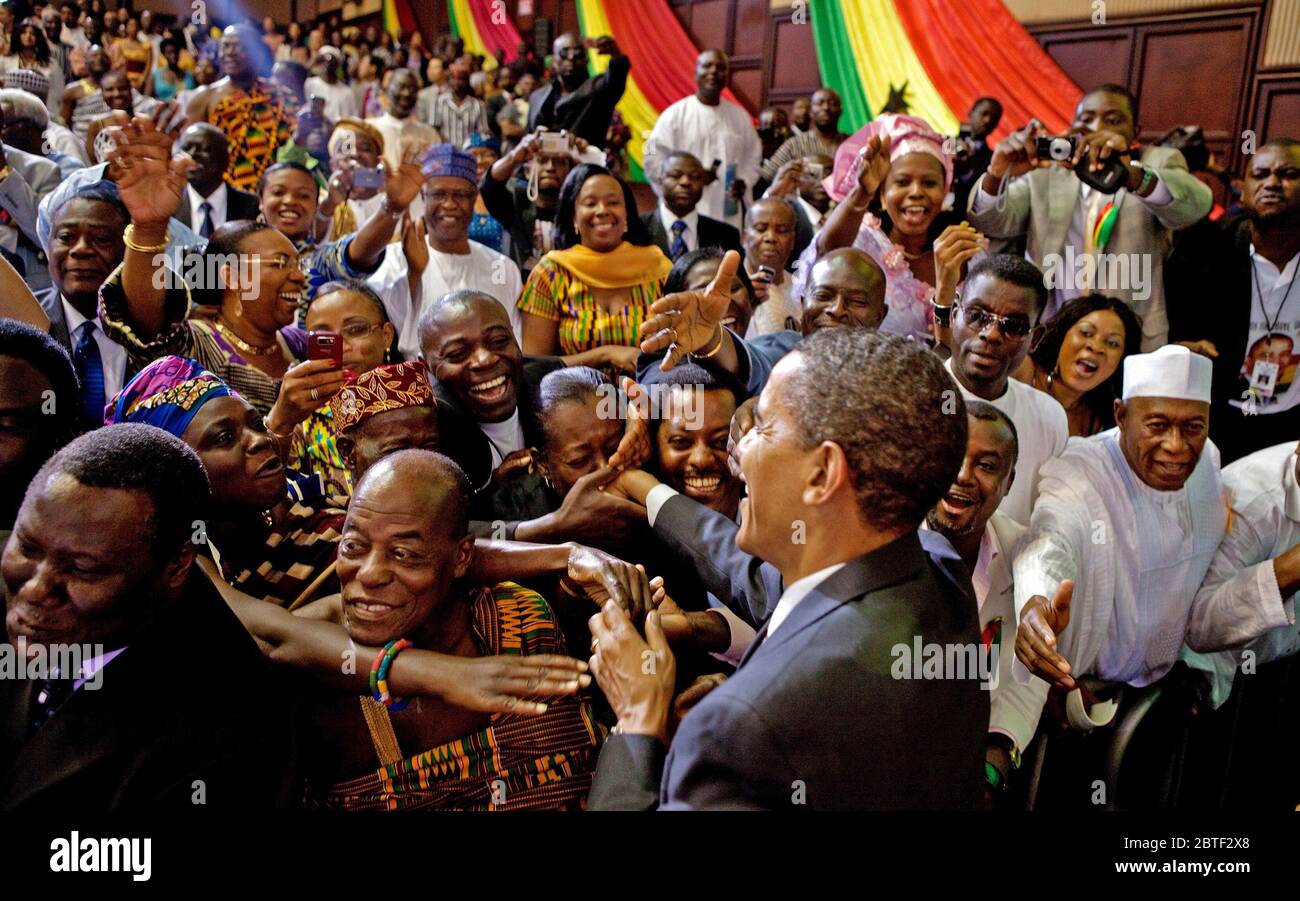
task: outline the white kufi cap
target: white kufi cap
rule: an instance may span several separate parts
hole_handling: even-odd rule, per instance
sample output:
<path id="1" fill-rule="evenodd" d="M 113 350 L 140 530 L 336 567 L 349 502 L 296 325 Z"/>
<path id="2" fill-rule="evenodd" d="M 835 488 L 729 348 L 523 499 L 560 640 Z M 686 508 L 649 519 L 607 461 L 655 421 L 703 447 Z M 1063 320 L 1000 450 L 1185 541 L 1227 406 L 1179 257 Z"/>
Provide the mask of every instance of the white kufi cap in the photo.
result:
<path id="1" fill-rule="evenodd" d="M 1209 403 L 1211 398 L 1212 364 L 1209 358 L 1178 345 L 1166 345 L 1151 353 L 1131 355 L 1125 359 L 1122 398 L 1125 402 L 1134 397 L 1159 397 L 1197 401 Z"/>

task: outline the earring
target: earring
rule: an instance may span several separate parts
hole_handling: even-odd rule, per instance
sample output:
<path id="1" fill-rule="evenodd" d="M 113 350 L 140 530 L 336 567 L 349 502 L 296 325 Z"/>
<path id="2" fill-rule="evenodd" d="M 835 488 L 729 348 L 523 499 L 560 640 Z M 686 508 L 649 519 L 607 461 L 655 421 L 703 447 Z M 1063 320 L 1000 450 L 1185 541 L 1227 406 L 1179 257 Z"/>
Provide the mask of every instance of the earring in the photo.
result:
<path id="1" fill-rule="evenodd" d="M 241 298 L 236 298 L 236 303 L 234 311 L 235 318 L 243 318 L 243 302 Z"/>

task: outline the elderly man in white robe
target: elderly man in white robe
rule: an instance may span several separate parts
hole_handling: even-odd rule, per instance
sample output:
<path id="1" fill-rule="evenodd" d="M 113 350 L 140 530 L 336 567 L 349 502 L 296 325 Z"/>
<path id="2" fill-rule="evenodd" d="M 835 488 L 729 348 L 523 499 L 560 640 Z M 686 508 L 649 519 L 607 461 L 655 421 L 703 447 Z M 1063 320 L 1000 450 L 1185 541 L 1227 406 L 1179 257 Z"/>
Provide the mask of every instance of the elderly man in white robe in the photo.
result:
<path id="1" fill-rule="evenodd" d="M 1159 681 L 1175 665 L 1185 642 L 1194 647 L 1221 647 L 1238 632 L 1267 628 L 1268 616 L 1255 611 L 1253 623 L 1242 623 L 1238 607 L 1198 593 L 1226 529 L 1229 515 L 1216 447 L 1207 440 L 1211 376 L 1211 361 L 1180 346 L 1166 346 L 1152 353 L 1130 356 L 1125 362 L 1122 398 L 1115 406 L 1118 427 L 1086 439 L 1072 438 L 1063 454 L 1042 467 L 1039 494 L 1014 572 L 1018 626 L 1016 677 L 1024 679 L 1026 669 L 1067 692 L 1064 709 L 1070 725 L 1084 732 L 1109 723 L 1117 709 L 1116 699 L 1096 700 L 1121 685 L 1142 687 Z"/>
<path id="2" fill-rule="evenodd" d="M 368 282 L 379 293 L 398 335 L 398 350 L 406 360 L 420 356 L 419 324 L 421 312 L 445 294 L 460 290 L 475 290 L 496 299 L 505 309 L 517 339 L 522 330 L 516 301 L 523 288 L 519 267 L 507 256 L 469 239 L 468 234 L 477 195 L 476 167 L 473 156 L 446 143 L 431 147 L 421 162 L 427 179 L 421 194 L 426 209 L 410 240 L 404 241 L 405 254 L 390 253 Z"/>
<path id="3" fill-rule="evenodd" d="M 945 536 L 969 569 L 978 604 L 981 633 L 980 655 L 998 655 L 988 663 L 997 665 L 995 675 L 987 683 L 990 694 L 990 717 L 986 751 L 985 774 L 990 800 L 1006 794 L 1014 771 L 1019 768 L 1021 755 L 1034 737 L 1048 692 L 1048 684 L 1037 677 L 1024 684 L 1012 677 L 1016 631 L 1012 563 L 1026 528 L 998 510 L 1016 477 L 1018 438 L 1015 426 L 1007 414 L 985 401 L 967 400 L 968 440 L 964 461 L 952 485 L 927 516 L 926 527 Z"/>

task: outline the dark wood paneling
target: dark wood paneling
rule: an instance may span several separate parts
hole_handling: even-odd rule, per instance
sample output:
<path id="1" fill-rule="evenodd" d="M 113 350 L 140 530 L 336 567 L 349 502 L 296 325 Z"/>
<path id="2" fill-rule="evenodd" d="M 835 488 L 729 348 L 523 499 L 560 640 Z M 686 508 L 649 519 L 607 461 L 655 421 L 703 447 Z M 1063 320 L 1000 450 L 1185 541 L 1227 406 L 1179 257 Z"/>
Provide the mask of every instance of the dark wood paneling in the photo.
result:
<path id="1" fill-rule="evenodd" d="M 762 56 L 766 46 L 766 32 L 769 15 L 768 0 L 739 0 L 735 3 L 731 53 L 735 57 Z"/>
<path id="2" fill-rule="evenodd" d="M 821 86 L 821 81 L 812 29 L 806 24 L 793 24 L 787 16 L 784 20 L 776 20 L 771 55 L 771 78 L 768 91 L 773 94 L 787 94 L 794 92 L 809 94 Z"/>
<path id="3" fill-rule="evenodd" d="M 1251 126 L 1256 132 L 1259 143 L 1276 137 L 1289 137 L 1300 140 L 1300 71 L 1284 73 L 1270 74 L 1259 78 L 1252 107 Z"/>
<path id="4" fill-rule="evenodd" d="M 749 111 L 754 112 L 761 110 L 763 106 L 762 99 L 764 95 L 764 71 L 760 68 L 749 68 L 747 69 L 733 69 L 731 83 L 732 91 L 741 102 Z"/>
<path id="5" fill-rule="evenodd" d="M 1134 36 L 1127 30 L 1108 29 L 1106 33 L 1070 31 L 1057 34 L 1042 34 L 1037 36 L 1040 43 L 1052 58 L 1076 84 L 1085 85 L 1110 82 L 1123 84 L 1128 81 Z"/>
<path id="6" fill-rule="evenodd" d="M 715 47 L 729 50 L 729 24 L 731 12 L 731 0 L 703 0 L 690 6 L 691 20 L 689 32 L 694 39 L 696 46 L 702 49 Z"/>

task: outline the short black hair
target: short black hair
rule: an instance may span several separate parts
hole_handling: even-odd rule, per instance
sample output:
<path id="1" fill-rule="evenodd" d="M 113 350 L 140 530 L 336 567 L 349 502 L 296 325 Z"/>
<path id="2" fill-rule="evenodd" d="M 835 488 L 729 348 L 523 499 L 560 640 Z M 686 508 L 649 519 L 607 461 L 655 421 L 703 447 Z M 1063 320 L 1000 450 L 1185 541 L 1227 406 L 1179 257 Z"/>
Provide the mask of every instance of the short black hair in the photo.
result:
<path id="1" fill-rule="evenodd" d="M 190 543 L 197 522 L 207 519 L 210 496 L 208 477 L 195 451 L 173 435 L 153 426 L 140 423 L 119 423 L 94 430 L 72 441 L 45 464 L 31 483 L 27 493 L 40 489 L 54 474 L 65 473 L 87 487 L 118 489 L 141 492 L 148 497 L 153 511 L 147 530 L 146 541 L 156 566 L 160 566 L 173 559 L 183 545 Z"/>
<path id="2" fill-rule="evenodd" d="M 638 214 L 635 197 L 628 183 L 612 173 L 609 169 L 595 164 L 583 163 L 572 169 L 562 185 L 558 198 L 555 217 L 556 231 L 554 241 L 555 249 L 566 249 L 581 244 L 576 228 L 575 215 L 577 198 L 585 182 L 591 178 L 602 175 L 614 178 L 621 187 L 626 208 L 627 230 L 623 239 L 636 246 L 649 246 L 652 242 L 648 230 Z"/>
<path id="3" fill-rule="evenodd" d="M 699 263 L 708 260 L 720 260 L 725 256 L 726 250 L 718 246 L 708 246 L 684 253 L 675 260 L 671 269 L 665 280 L 662 292 L 665 295 L 686 290 L 686 279 L 690 269 Z M 737 267 L 737 275 L 747 291 L 752 306 L 756 305 L 756 297 L 752 282 L 743 265 Z"/>
<path id="4" fill-rule="evenodd" d="M 367 283 L 358 279 L 340 279 L 328 282 L 318 288 L 313 297 L 313 301 L 329 294 L 340 292 L 345 292 L 358 294 L 366 298 L 374 307 L 383 324 L 391 321 L 382 299 L 378 293 Z"/>
<path id="5" fill-rule="evenodd" d="M 1093 294 L 1073 299 L 1066 304 L 1047 322 L 1043 338 L 1030 354 L 1035 366 L 1047 373 L 1053 373 L 1058 363 L 1060 349 L 1068 332 L 1082 319 L 1094 312 L 1109 310 L 1119 317 L 1125 331 L 1125 340 L 1121 363 L 1109 379 L 1083 396 L 1082 400 L 1102 422 L 1111 422 L 1113 418 L 1113 401 L 1121 397 L 1122 389 L 1123 359 L 1140 352 L 1142 333 L 1142 321 L 1122 299 L 1105 295 Z"/>
<path id="6" fill-rule="evenodd" d="M 978 260 L 970 266 L 964 283 L 969 284 L 980 274 L 996 278 L 1029 290 L 1034 298 L 1035 309 L 1032 320 L 1036 325 L 1047 307 L 1048 291 L 1043 272 L 1036 266 L 1021 256 L 1010 254 L 991 254 Z"/>
<path id="7" fill-rule="evenodd" d="M 1011 437 L 1011 459 L 1010 471 L 1014 473 L 1018 461 L 1019 447 L 1018 433 L 1014 423 L 1008 415 L 987 401 L 969 398 L 966 402 L 966 412 L 969 417 L 982 421 L 1000 423 L 1007 428 Z"/>
<path id="8" fill-rule="evenodd" d="M 48 380 L 55 394 L 52 415 L 41 417 L 40 423 L 49 429 L 50 451 L 63 447 L 76 433 L 80 391 L 79 379 L 68 351 L 47 333 L 31 325 L 12 319 L 0 317 L 0 356 L 23 360 L 32 366 Z"/>
<path id="9" fill-rule="evenodd" d="M 868 329 L 836 328 L 821 330 L 805 338 L 794 351 L 801 363 L 791 374 L 788 397 L 792 405 L 789 412 L 808 449 L 830 440 L 845 453 L 862 520 L 883 531 L 914 529 L 949 488 L 964 459 L 969 431 L 962 394 L 938 358 L 921 343 Z"/>
<path id="10" fill-rule="evenodd" d="M 1126 87 L 1115 83 L 1103 83 L 1086 91 L 1083 96 L 1104 92 L 1124 96 L 1129 106 L 1131 118 L 1134 124 L 1138 123 L 1139 105 L 1136 95 Z"/>
<path id="11" fill-rule="evenodd" d="M 257 183 L 256 194 L 260 199 L 265 186 L 271 175 L 277 172 L 287 170 L 299 171 L 306 175 L 315 183 L 315 177 L 309 169 L 301 163 L 292 161 L 282 161 L 273 164 L 264 170 Z"/>

